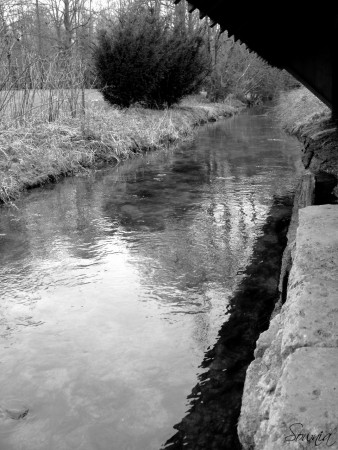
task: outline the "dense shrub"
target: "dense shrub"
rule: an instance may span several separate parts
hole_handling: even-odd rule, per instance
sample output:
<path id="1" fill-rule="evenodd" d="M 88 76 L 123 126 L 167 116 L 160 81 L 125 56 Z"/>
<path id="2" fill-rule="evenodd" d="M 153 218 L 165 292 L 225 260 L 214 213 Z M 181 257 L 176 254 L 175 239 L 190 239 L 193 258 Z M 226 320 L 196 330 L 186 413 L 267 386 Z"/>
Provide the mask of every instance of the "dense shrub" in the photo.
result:
<path id="1" fill-rule="evenodd" d="M 175 103 L 183 97 L 196 92 L 203 82 L 208 71 L 209 67 L 209 60 L 204 50 L 204 40 L 197 34 L 190 36 L 184 32 L 179 34 L 173 34 L 165 41 L 165 56 L 162 60 L 161 74 L 150 93 L 148 103 L 155 105 L 170 105 Z"/>
<path id="2" fill-rule="evenodd" d="M 204 49 L 204 42 L 197 33 L 189 34 L 183 30 L 178 30 L 173 27 L 167 17 L 158 17 L 150 10 L 134 5 L 119 13 L 119 20 L 107 30 L 101 31 L 99 35 L 95 63 L 101 91 L 104 97 L 109 103 L 127 107 L 133 103 L 138 102 L 146 106 L 155 107 L 169 106 L 178 101 L 184 96 L 193 93 L 201 85 L 209 68 L 209 60 Z"/>

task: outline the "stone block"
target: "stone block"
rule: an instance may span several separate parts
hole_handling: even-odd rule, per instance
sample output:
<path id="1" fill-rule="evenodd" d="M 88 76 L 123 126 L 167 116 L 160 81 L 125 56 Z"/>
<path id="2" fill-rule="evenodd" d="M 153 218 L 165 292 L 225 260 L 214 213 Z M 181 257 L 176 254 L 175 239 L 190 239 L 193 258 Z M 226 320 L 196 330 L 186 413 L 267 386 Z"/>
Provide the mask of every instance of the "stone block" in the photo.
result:
<path id="1" fill-rule="evenodd" d="M 296 242 L 297 242 L 292 269 L 290 274 L 289 289 L 292 289 L 294 285 L 299 283 L 305 279 L 311 281 L 315 278 L 321 281 L 325 280 L 338 281 L 338 205 L 321 205 L 319 206 L 309 206 L 299 211 L 299 226 L 297 231 Z"/>
<path id="2" fill-rule="evenodd" d="M 338 349 L 328 348 L 300 348 L 287 357 L 283 365 L 282 374 L 278 383 L 270 408 L 268 421 L 263 421 L 255 437 L 255 448 L 262 450 L 300 449 L 311 448 L 330 448 L 334 450 L 338 450 L 338 379 L 337 375 L 338 361 Z"/>
<path id="3" fill-rule="evenodd" d="M 338 347 L 338 282 L 334 282 L 330 280 L 318 281 L 313 273 L 313 281 L 303 281 L 289 290 L 287 302 L 282 309 L 285 317 L 282 342 L 282 355 L 285 357 L 297 348 L 304 347 Z"/>
<path id="4" fill-rule="evenodd" d="M 281 356 L 281 340 L 282 336 L 280 328 L 280 324 L 281 316 L 278 314 L 271 322 L 269 329 L 261 335 L 257 343 L 255 354 L 256 358 L 250 365 L 247 371 L 242 404 L 241 413 L 238 426 L 238 432 L 240 441 L 244 449 L 251 449 L 254 445 L 254 437 L 269 408 L 276 386 L 280 376 L 282 364 Z"/>

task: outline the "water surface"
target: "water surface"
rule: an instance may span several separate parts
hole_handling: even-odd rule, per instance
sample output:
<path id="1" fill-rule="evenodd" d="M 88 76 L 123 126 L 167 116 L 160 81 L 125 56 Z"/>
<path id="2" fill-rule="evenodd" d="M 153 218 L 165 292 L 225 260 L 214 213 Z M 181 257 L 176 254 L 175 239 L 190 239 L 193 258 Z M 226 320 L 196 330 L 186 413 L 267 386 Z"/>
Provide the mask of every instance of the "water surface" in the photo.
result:
<path id="1" fill-rule="evenodd" d="M 184 415 L 188 406 L 187 396 L 205 368 L 199 366 L 207 349 L 214 344 L 221 325 L 228 320 L 227 308 L 233 293 L 243 278 L 245 269 L 251 261 L 255 243 L 261 235 L 274 198 L 292 194 L 299 152 L 296 142 L 286 136 L 266 114 L 251 113 L 200 128 L 193 143 L 185 144 L 175 151 L 166 151 L 150 155 L 86 177 L 67 179 L 61 183 L 32 191 L 16 203 L 16 207 L 2 207 L 0 216 L 0 450 L 157 450 L 173 433 L 173 427 Z M 29 408 L 28 416 L 19 420 L 10 419 L 3 410 L 14 407 Z"/>

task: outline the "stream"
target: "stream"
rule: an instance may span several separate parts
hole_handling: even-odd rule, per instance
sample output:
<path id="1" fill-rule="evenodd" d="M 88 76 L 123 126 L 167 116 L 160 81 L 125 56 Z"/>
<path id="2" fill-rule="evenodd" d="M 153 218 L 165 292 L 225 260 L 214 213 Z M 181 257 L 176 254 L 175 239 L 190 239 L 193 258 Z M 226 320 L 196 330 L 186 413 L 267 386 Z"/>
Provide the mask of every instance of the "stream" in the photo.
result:
<path id="1" fill-rule="evenodd" d="M 234 322 L 231 311 L 238 291 L 248 280 L 248 266 L 253 273 L 261 260 L 269 261 L 269 254 L 259 254 L 262 239 L 267 250 L 276 247 L 276 225 L 271 226 L 275 234 L 270 236 L 266 229 L 272 210 L 285 224 L 290 214 L 300 155 L 298 143 L 283 132 L 264 107 L 199 128 L 192 142 L 186 142 L 174 150 L 168 149 L 98 171 L 88 176 L 74 177 L 30 191 L 12 206 L 1 206 L 0 214 L 0 450 L 159 450 L 167 441 L 168 448 L 222 448 L 223 441 L 210 447 L 200 436 L 200 444 L 184 445 L 184 432 L 175 436 L 173 426 L 180 423 L 191 407 L 191 391 L 200 380 L 206 380 L 209 367 L 201 362 L 209 358 L 219 338 L 220 329 L 227 337 L 231 331 L 224 324 Z M 14 419 L 7 411 L 25 411 L 24 417 Z M 198 405 L 198 423 L 203 422 L 203 409 Z M 241 313 L 236 315 L 236 328 L 241 320 Z M 239 357 L 235 344 L 230 349 Z M 228 391 L 235 389 L 230 382 Z"/>

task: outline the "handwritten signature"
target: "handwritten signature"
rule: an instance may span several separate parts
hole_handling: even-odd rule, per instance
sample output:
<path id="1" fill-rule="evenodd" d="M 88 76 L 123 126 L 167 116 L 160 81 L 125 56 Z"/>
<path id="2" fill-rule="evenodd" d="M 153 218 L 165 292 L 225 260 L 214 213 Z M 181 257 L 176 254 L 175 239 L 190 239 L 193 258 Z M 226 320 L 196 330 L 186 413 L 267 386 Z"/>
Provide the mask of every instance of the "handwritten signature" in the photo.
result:
<path id="1" fill-rule="evenodd" d="M 294 423 L 288 427 L 291 433 L 291 434 L 284 438 L 285 442 L 302 442 L 313 443 L 316 447 L 324 444 L 328 447 L 332 446 L 337 442 L 334 439 L 334 434 L 336 433 L 336 429 L 330 433 L 325 433 L 323 430 L 316 434 L 312 433 L 308 433 L 302 432 L 304 425 L 301 423 Z"/>

